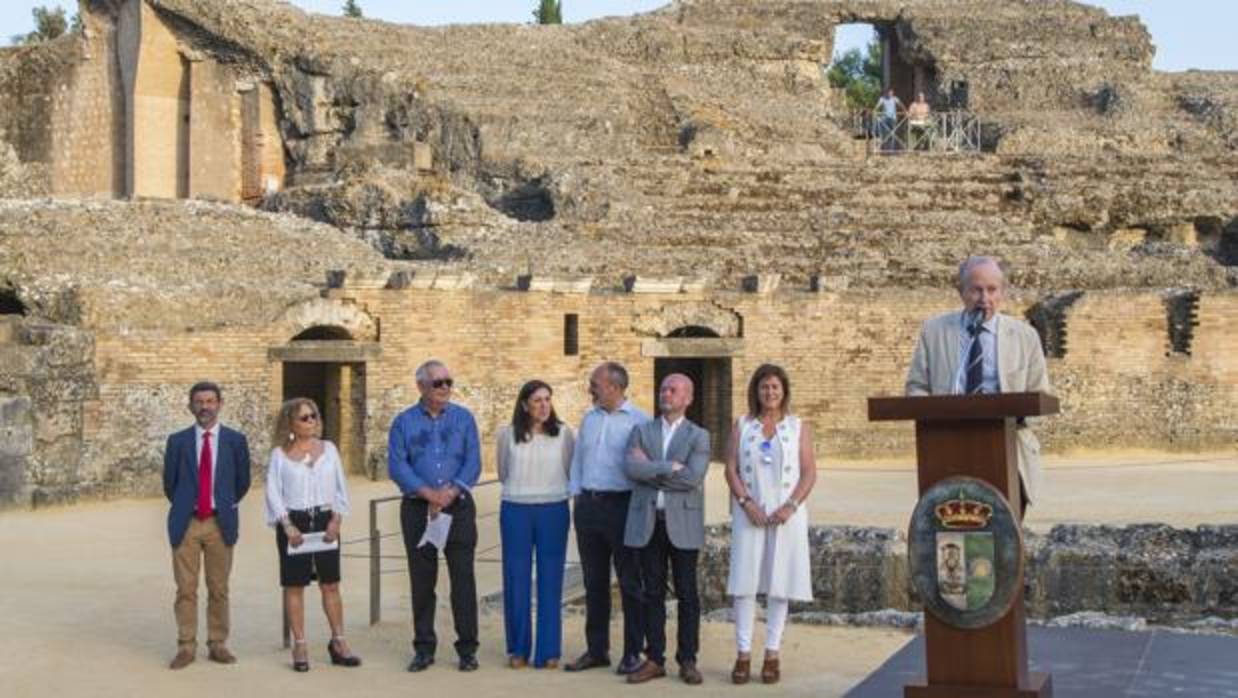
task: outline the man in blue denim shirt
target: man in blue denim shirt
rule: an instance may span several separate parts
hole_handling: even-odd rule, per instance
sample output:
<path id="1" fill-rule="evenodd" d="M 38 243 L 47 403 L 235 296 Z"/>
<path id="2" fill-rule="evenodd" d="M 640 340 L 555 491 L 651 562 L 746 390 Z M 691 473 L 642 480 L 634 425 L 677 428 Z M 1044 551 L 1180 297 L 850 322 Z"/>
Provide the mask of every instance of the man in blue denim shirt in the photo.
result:
<path id="1" fill-rule="evenodd" d="M 417 547 L 430 519 L 443 511 L 453 518 L 444 551 L 451 585 L 451 603 L 457 640 L 455 644 L 461 672 L 477 669 L 478 621 L 474 558 L 477 541 L 476 510 L 470 493 L 480 476 L 480 455 L 478 431 L 473 415 L 465 408 L 450 402 L 454 382 L 446 365 L 431 359 L 416 369 L 416 380 L 422 399 L 395 418 L 389 434 L 389 473 L 404 495 L 401 505 L 401 524 L 409 569 L 414 629 L 414 656 L 407 669 L 416 673 L 433 665 L 437 642 L 434 626 L 439 551 L 432 545 Z"/>
<path id="2" fill-rule="evenodd" d="M 624 535 L 632 486 L 623 469 L 628 439 L 633 427 L 649 420 L 648 415 L 627 400 L 628 373 L 621 364 L 606 362 L 597 367 L 590 376 L 589 391 L 595 406 L 585 414 L 578 432 L 569 475 L 569 492 L 574 496 L 576 537 L 586 595 L 586 652 L 563 668 L 569 672 L 609 665 L 609 629 L 611 602 L 610 568 L 613 563 L 619 582 L 624 620 L 623 656 L 617 668 L 619 674 L 630 674 L 640 666 L 643 638 L 639 569 L 635 549 L 624 546 Z"/>

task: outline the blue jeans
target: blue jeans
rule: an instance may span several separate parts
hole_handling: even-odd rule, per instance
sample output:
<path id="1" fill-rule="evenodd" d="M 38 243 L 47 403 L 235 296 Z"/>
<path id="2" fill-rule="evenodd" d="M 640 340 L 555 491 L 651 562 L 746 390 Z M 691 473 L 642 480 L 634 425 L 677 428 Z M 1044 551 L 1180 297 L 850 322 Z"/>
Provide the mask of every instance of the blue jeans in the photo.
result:
<path id="1" fill-rule="evenodd" d="M 561 658 L 561 604 L 570 514 L 568 501 L 539 504 L 525 504 L 502 501 L 500 511 L 505 630 L 507 655 L 528 660 L 532 649 L 534 667 L 543 667 L 548 660 Z M 533 629 L 530 623 L 531 607 L 531 578 L 534 560 L 536 550 L 537 609 L 536 650 L 532 646 Z"/>

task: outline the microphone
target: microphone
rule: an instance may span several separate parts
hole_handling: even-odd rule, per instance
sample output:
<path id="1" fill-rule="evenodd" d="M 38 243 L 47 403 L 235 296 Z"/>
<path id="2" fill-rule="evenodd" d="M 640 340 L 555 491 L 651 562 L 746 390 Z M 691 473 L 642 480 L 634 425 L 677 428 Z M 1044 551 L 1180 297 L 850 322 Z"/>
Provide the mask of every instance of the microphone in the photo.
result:
<path id="1" fill-rule="evenodd" d="M 969 333 L 973 336 L 977 335 L 981 329 L 984 322 L 984 313 L 983 309 L 976 307 L 967 313 L 966 326 Z"/>

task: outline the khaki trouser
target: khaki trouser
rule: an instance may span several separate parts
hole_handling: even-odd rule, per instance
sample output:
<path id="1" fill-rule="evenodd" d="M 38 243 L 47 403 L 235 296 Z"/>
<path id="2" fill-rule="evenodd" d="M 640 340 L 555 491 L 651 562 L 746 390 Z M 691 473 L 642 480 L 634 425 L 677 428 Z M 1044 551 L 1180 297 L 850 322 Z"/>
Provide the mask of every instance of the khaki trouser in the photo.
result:
<path id="1" fill-rule="evenodd" d="M 229 632 L 229 611 L 228 582 L 233 556 L 233 547 L 226 545 L 215 517 L 200 521 L 196 517 L 191 520 L 185 536 L 181 543 L 173 552 L 173 568 L 177 590 L 174 605 L 174 612 L 178 627 L 178 647 L 192 649 L 196 647 L 198 613 L 197 598 L 200 562 L 205 559 L 205 577 L 208 594 L 207 609 L 208 645 L 224 644 Z"/>

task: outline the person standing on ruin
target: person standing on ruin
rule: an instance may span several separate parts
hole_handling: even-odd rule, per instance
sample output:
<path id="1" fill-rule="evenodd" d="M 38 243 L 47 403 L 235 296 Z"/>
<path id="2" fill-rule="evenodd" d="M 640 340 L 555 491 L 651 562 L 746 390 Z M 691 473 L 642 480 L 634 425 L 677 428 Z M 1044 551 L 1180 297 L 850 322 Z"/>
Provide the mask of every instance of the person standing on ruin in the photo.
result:
<path id="1" fill-rule="evenodd" d="M 632 486 L 623 469 L 629 437 L 633 428 L 649 420 L 648 416 L 624 396 L 629 382 L 627 370 L 617 362 L 606 362 L 594 369 L 590 376 L 588 389 L 595 405 L 582 419 L 570 468 L 569 490 L 575 501 L 574 519 L 577 543 L 586 597 L 586 650 L 580 657 L 564 666 L 565 670 L 575 672 L 609 665 L 609 630 L 611 603 L 610 568 L 614 566 L 619 582 L 623 615 L 623 656 L 617 668 L 619 674 L 630 674 L 639 668 L 643 634 L 640 614 L 641 592 L 638 563 L 634 552 L 623 544 Z"/>
<path id="2" fill-rule="evenodd" d="M 471 492 L 480 478 L 480 449 L 477 425 L 471 411 L 450 401 L 454 383 L 447 366 L 438 360 L 429 360 L 416 369 L 415 377 L 422 398 L 395 418 L 389 432 L 388 472 L 403 494 L 400 515 L 410 580 L 414 629 L 414 656 L 407 668 L 411 672 L 421 672 L 433 664 L 437 643 L 434 625 L 439 551 L 431 542 L 421 540 L 432 520 L 445 513 L 451 517 L 443 549 L 451 585 L 451 605 L 457 640 L 455 644 L 460 672 L 478 669 L 478 609 L 474 564 L 477 541 L 476 509 Z"/>
<path id="3" fill-rule="evenodd" d="M 904 111 L 904 105 L 895 94 L 892 87 L 888 87 L 873 107 L 876 115 L 876 129 L 881 151 L 888 152 L 896 149 L 896 142 L 895 133 L 900 112 Z"/>
<path id="4" fill-rule="evenodd" d="M 923 92 L 917 92 L 916 98 L 907 110 L 909 145 L 910 150 L 926 149 L 930 147 L 934 129 L 931 119 L 931 108 L 927 101 Z"/>
<path id="5" fill-rule="evenodd" d="M 640 683 L 665 676 L 667 577 L 669 568 L 677 602 L 677 644 L 675 657 L 682 681 L 693 686 L 703 682 L 697 664 L 699 644 L 700 603 L 697 579 L 698 554 L 704 543 L 704 483 L 711 456 L 710 433 L 686 418 L 685 413 L 693 400 L 694 385 L 688 376 L 678 373 L 665 376 L 659 390 L 660 418 L 634 427 L 629 438 L 624 470 L 634 484 L 626 524 L 624 544 L 636 550 L 642 579 L 642 617 L 647 660 L 627 678 L 628 683 Z"/>
<path id="6" fill-rule="evenodd" d="M 188 408 L 195 419 L 196 425 L 168 436 L 164 454 L 163 490 L 171 505 L 167 519 L 167 529 L 173 553 L 173 568 L 177 588 L 174 607 L 178 630 L 178 651 L 170 665 L 173 670 L 183 669 L 195 660 L 197 643 L 199 570 L 204 567 L 207 592 L 208 658 L 216 663 L 231 664 L 237 661 L 226 645 L 230 626 L 228 582 L 239 529 L 238 506 L 251 485 L 249 445 L 244 434 L 219 424 L 218 416 L 223 404 L 220 386 L 210 382 L 199 382 L 190 387 Z"/>
<path id="7" fill-rule="evenodd" d="M 1030 324 L 999 312 L 1007 289 L 1005 274 L 998 259 L 988 256 L 970 256 L 960 264 L 958 275 L 958 292 L 964 308 L 933 317 L 923 324 L 907 375 L 905 389 L 907 396 L 993 394 L 1007 392 L 1047 392 L 1051 389 L 1042 346 L 1038 333 Z M 1017 458 L 1020 477 L 1020 516 L 1036 498 L 1041 476 L 1038 440 L 1022 418 L 1016 428 Z"/>

